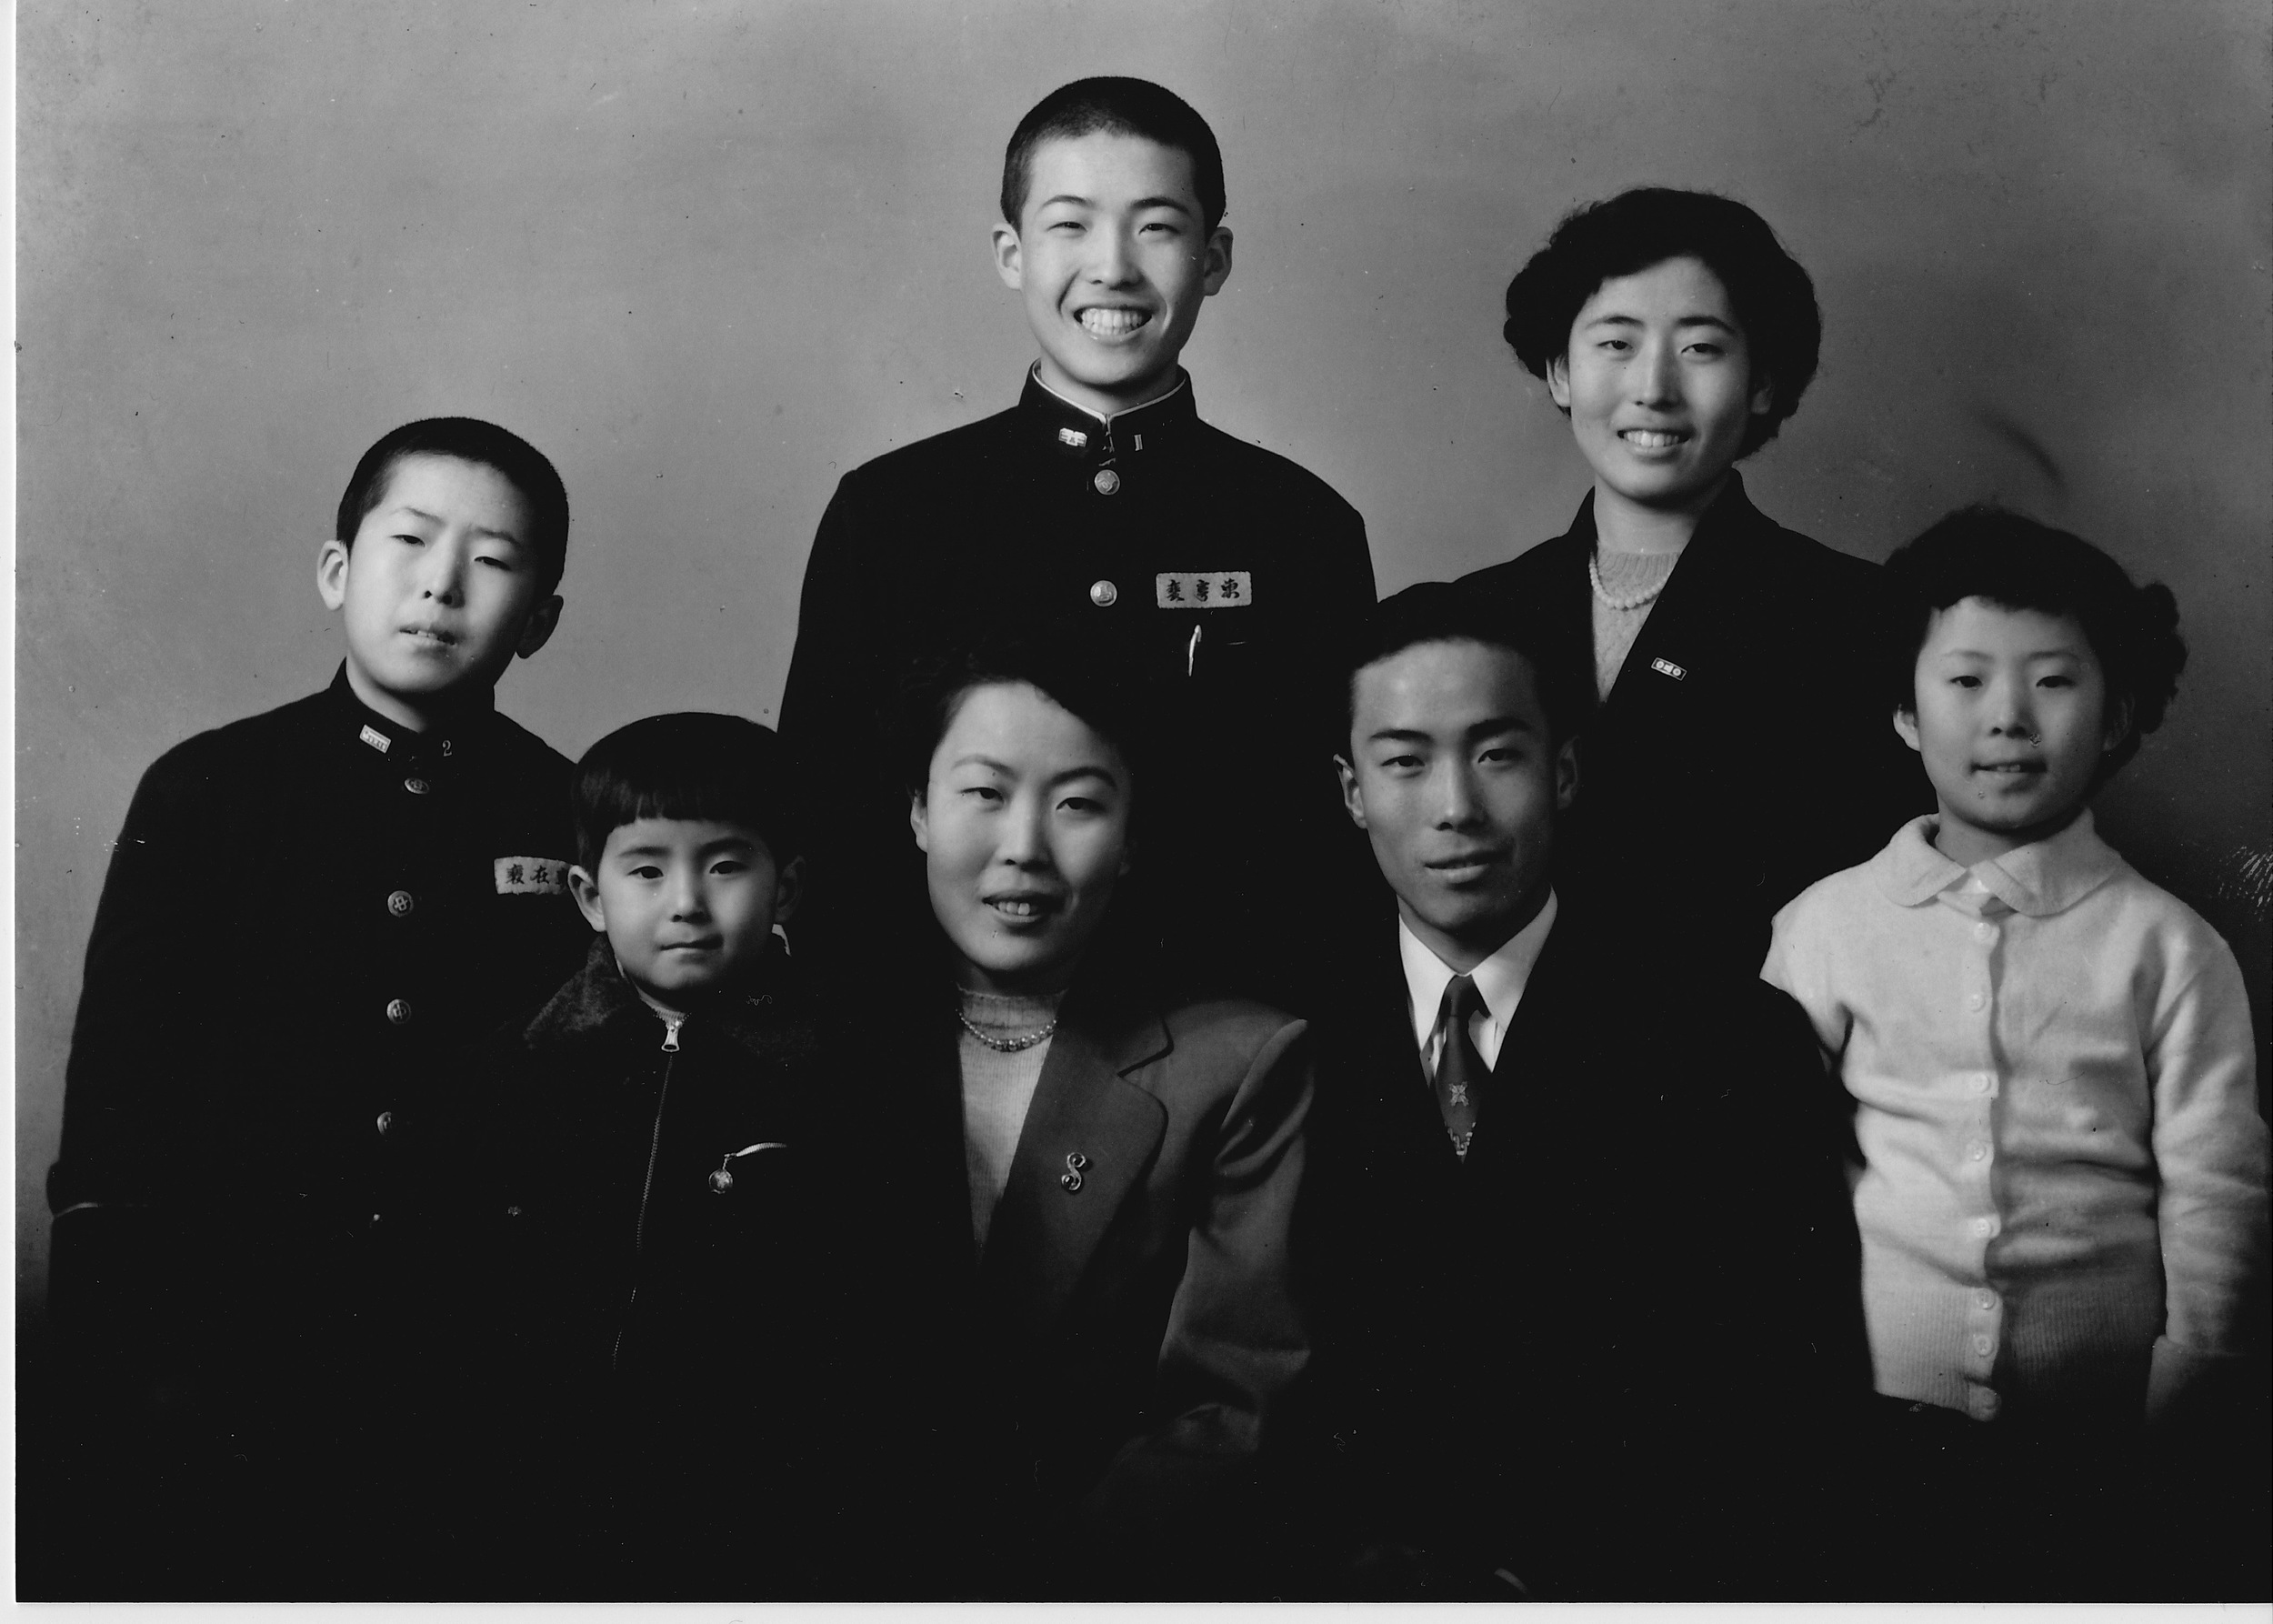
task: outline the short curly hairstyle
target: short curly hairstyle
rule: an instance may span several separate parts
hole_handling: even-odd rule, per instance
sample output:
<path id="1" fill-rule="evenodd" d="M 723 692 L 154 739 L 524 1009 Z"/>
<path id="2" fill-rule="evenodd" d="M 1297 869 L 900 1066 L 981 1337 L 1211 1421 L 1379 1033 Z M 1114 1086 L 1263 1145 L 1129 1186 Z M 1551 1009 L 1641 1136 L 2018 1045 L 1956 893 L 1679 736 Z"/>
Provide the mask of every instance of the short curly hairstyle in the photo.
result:
<path id="1" fill-rule="evenodd" d="M 1551 363 L 1566 357 L 1572 326 L 1585 303 L 1607 282 L 1680 257 L 1696 257 L 1722 282 L 1750 348 L 1755 370 L 1773 382 L 1772 408 L 1750 419 L 1737 456 L 1749 456 L 1773 438 L 1794 412 L 1818 367 L 1822 323 L 1812 281 L 1758 213 L 1733 199 L 1706 192 L 1645 186 L 1572 211 L 1507 286 L 1503 335 L 1526 369 L 1544 380 Z"/>
<path id="2" fill-rule="evenodd" d="M 1887 629 L 1883 679 L 1894 709 L 1916 714 L 1915 669 L 1935 614 L 1972 596 L 2008 608 L 2074 618 L 2103 668 L 2109 701 L 2128 704 L 2132 723 L 2123 741 L 2102 757 L 2092 787 L 2099 787 L 2136 754 L 2143 737 L 2161 726 L 2188 655 L 2178 630 L 2178 607 L 2170 588 L 2158 582 L 2138 586 L 2110 556 L 2078 536 L 1994 505 L 1981 504 L 1955 510 L 1895 552 L 1886 565 Z"/>

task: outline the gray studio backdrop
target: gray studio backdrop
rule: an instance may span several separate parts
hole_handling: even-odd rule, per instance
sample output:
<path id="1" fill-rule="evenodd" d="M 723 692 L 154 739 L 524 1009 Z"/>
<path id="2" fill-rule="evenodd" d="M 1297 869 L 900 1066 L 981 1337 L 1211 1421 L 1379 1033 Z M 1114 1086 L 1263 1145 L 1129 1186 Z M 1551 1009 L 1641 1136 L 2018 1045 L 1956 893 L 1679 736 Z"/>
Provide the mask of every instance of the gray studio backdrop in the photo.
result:
<path id="1" fill-rule="evenodd" d="M 503 707 L 571 755 L 629 718 L 684 707 L 773 717 L 791 647 L 805 550 L 837 476 L 865 457 L 1007 405 L 1031 349 L 987 256 L 1001 147 L 1018 115 L 1057 82 L 1101 71 L 1157 77 L 1211 118 L 1227 156 L 1237 265 L 1187 356 L 1207 417 L 1316 468 L 1367 516 L 1383 588 L 1473 569 L 1561 530 L 1587 478 L 1560 420 L 1497 336 L 1505 280 L 1570 206 L 1642 181 L 1725 189 L 1762 209 L 1816 276 L 1828 323 L 1823 373 L 1797 419 L 1747 476 L 1766 511 L 1837 546 L 1875 558 L 1954 504 L 1993 495 L 2081 530 L 2178 591 L 2195 657 L 2171 719 L 2106 801 L 2102 824 L 2143 868 L 2205 910 L 2243 952 L 2265 1029 L 2272 424 L 2268 420 L 2268 15 L 2259 0 L 2009 5 L 1827 0 L 1534 0 L 1507 4 L 889 4 L 305 0 L 106 8 L 26 0 L 18 7 L 20 233 L 17 977 L 19 1299 L 35 1312 L 46 1260 L 41 1178 L 55 1151 L 80 960 L 108 853 L 139 772 L 178 738 L 320 687 L 337 657 L 313 560 L 354 459 L 386 427 L 441 412 L 498 418 L 556 459 L 576 507 L 561 634 L 500 688 Z M 243 840 L 179 877 L 183 909 L 206 907 L 264 855 L 263 807 L 246 804 Z M 1783 774 L 1756 787 L 1766 818 L 1803 819 L 1826 785 L 1794 736 Z M 244 1042 L 261 1042 L 263 966 L 242 966 Z M 1778 727 L 1775 692 L 1729 728 Z"/>

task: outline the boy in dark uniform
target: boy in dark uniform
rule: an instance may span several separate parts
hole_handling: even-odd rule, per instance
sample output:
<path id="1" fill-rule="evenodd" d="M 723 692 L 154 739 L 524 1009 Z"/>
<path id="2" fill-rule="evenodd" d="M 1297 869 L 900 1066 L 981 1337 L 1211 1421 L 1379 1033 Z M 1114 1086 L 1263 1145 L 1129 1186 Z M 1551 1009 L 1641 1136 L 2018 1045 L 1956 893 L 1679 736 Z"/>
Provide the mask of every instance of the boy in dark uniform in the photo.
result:
<path id="1" fill-rule="evenodd" d="M 325 692 L 187 740 L 145 774 L 117 842 L 93 929 L 70 1058 L 62 1154 L 48 1180 L 55 1221 L 51 1303 L 71 1369 L 49 1593 L 87 1595 L 360 1595 L 384 1592 L 399 1557 L 365 1515 L 386 1494 L 385 1473 L 363 1442 L 402 1420 L 386 1372 L 377 1283 L 388 1212 L 390 1144 L 418 1114 L 417 1091 L 445 1056 L 541 997 L 575 966 L 586 937 L 570 897 L 566 759 L 492 708 L 494 687 L 513 657 L 536 654 L 556 626 L 569 510 L 559 476 L 535 447 L 489 423 L 448 417 L 408 424 L 380 439 L 358 464 L 318 559 L 318 592 L 345 622 L 345 663 Z"/>
<path id="2" fill-rule="evenodd" d="M 1207 122 L 1174 94 L 1141 80 L 1097 77 L 1063 86 L 1028 113 L 1008 143 L 995 249 L 998 274 L 1020 296 L 1041 351 L 1015 408 L 891 453 L 846 475 L 824 516 L 807 565 L 798 636 L 782 708 L 783 734 L 832 795 L 816 846 L 816 894 L 794 939 L 826 959 L 852 957 L 845 924 L 896 916 L 925 895 L 915 871 L 883 856 L 907 851 L 905 801 L 879 768 L 876 718 L 913 652 L 987 625 L 1064 626 L 1094 639 L 1149 694 L 1153 723 L 1180 769 L 1143 815 L 1147 869 L 1187 887 L 1169 946 L 1197 978 L 1299 1000 L 1299 963 L 1333 890 L 1320 870 L 1352 855 L 1321 760 L 1332 717 L 1309 722 L 1347 631 L 1371 608 L 1374 585 L 1361 517 L 1322 482 L 1290 462 L 1205 425 L 1177 360 L 1207 297 L 1219 291 L 1232 268 L 1221 157 Z M 1268 847 L 1203 837 L 1227 805 L 1269 807 L 1276 834 Z"/>

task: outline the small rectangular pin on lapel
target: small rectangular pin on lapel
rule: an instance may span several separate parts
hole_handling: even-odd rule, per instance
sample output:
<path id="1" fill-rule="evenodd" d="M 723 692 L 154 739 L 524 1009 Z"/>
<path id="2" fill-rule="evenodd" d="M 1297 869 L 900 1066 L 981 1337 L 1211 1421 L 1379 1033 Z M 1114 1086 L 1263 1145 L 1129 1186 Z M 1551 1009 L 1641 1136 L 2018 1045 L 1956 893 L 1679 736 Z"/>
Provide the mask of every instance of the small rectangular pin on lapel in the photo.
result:
<path id="1" fill-rule="evenodd" d="M 1651 660 L 1649 668 L 1677 680 L 1684 679 L 1687 674 L 1686 667 L 1661 657 L 1656 657 Z"/>

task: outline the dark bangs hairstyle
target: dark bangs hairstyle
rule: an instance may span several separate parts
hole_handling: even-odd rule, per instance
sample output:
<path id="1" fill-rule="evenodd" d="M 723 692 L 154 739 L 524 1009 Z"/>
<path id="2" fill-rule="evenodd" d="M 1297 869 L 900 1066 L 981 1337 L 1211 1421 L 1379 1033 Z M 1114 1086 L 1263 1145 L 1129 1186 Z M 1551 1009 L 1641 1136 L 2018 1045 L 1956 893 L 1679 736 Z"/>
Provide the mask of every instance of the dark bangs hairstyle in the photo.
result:
<path id="1" fill-rule="evenodd" d="M 913 799 L 925 794 L 931 760 L 966 697 L 976 688 L 998 685 L 1029 685 L 1088 726 L 1115 747 L 1135 780 L 1142 780 L 1149 750 L 1142 707 L 1128 679 L 1115 671 L 1094 646 L 1066 633 L 1021 633 L 983 637 L 932 651 L 915 662 L 895 699 L 889 727 L 894 758 L 902 788 Z"/>
<path id="2" fill-rule="evenodd" d="M 1580 310 L 1605 282 L 1642 271 L 1675 257 L 1696 257 L 1710 268 L 1725 288 L 1747 339 L 1756 376 L 1765 376 L 1775 387 L 1770 411 L 1749 419 L 1738 456 L 1748 456 L 1773 439 L 1794 412 L 1818 367 L 1822 322 L 1811 279 L 1757 213 L 1733 199 L 1706 192 L 1647 186 L 1571 212 L 1507 286 L 1503 335 L 1525 369 L 1545 380 L 1550 363 L 1567 356 L 1571 328 Z"/>
<path id="3" fill-rule="evenodd" d="M 1378 603 L 1352 643 L 1346 657 L 1341 754 L 1351 748 L 1349 736 L 1355 723 L 1357 682 L 1360 671 L 1416 646 L 1440 642 L 1472 642 L 1507 650 L 1521 657 L 1531 670 L 1550 733 L 1550 749 L 1580 736 L 1592 715 L 1595 693 L 1592 672 L 1566 669 L 1567 661 L 1557 658 L 1557 641 L 1547 636 L 1543 616 L 1520 602 L 1470 586 L 1434 581 L 1412 586 Z"/>
<path id="4" fill-rule="evenodd" d="M 2160 727 L 2187 660 L 2175 596 L 2161 583 L 2135 586 L 2123 567 L 2104 551 L 2081 538 L 2008 509 L 1984 503 L 1953 511 L 1894 553 L 1885 565 L 1888 626 L 1883 672 L 1884 691 L 1892 708 L 1916 715 L 1915 666 L 1935 613 L 1973 596 L 2004 607 L 2071 618 L 2079 625 L 2104 672 L 2108 703 L 2128 705 L 2131 725 L 2122 742 L 2103 756 L 2092 786 L 2097 790 L 2136 754 L 2144 737 Z"/>
<path id="5" fill-rule="evenodd" d="M 620 827 L 646 818 L 716 821 L 748 828 L 761 837 L 777 867 L 785 867 L 804 849 L 804 824 L 788 753 L 773 729 L 739 717 L 715 713 L 675 713 L 646 717 L 614 731 L 591 747 L 573 770 L 570 791 L 578 865 L 595 873 L 609 835 Z"/>
<path id="6" fill-rule="evenodd" d="M 526 441 L 494 423 L 465 417 L 440 417 L 416 421 L 395 428 L 371 446 L 360 459 L 340 500 L 335 517 L 335 538 L 351 548 L 359 525 L 381 501 L 396 466 L 404 458 L 419 454 L 448 456 L 491 468 L 516 488 L 528 511 L 530 535 L 522 538 L 536 556 L 542 595 L 554 591 L 563 573 L 570 518 L 566 488 L 550 461 Z"/>
<path id="7" fill-rule="evenodd" d="M 1042 143 L 1053 139 L 1075 139 L 1099 132 L 1139 137 L 1186 153 L 1191 160 L 1195 189 L 1203 210 L 1203 233 L 1212 235 L 1223 217 L 1227 201 L 1224 168 L 1217 141 L 1204 118 L 1184 100 L 1157 84 L 1132 77 L 1102 76 L 1078 80 L 1054 90 L 1024 116 L 1011 136 L 1006 153 L 1000 196 L 1002 218 L 1017 229 L 1029 186 L 1032 152 Z"/>

